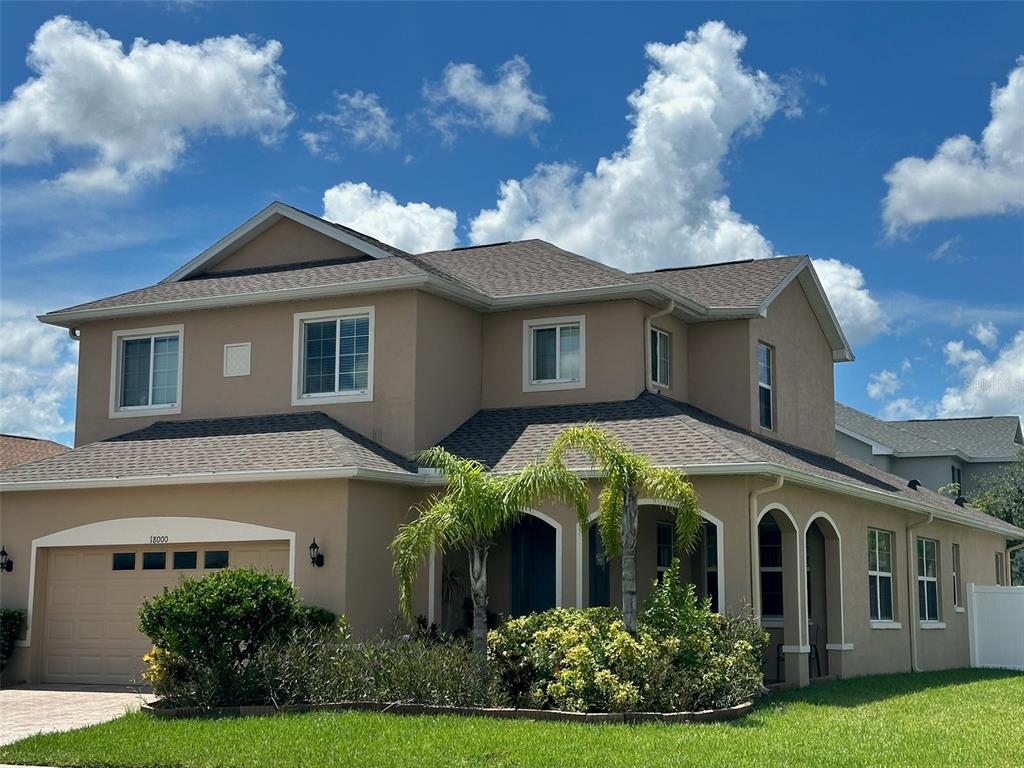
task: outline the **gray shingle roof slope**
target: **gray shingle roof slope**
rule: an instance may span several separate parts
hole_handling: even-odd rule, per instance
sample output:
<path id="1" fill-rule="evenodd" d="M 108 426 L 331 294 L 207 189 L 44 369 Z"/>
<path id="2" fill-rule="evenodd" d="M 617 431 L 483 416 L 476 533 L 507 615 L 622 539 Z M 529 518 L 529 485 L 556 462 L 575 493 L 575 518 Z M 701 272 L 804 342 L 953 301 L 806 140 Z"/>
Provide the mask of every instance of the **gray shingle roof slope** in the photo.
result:
<path id="1" fill-rule="evenodd" d="M 637 282 L 634 277 L 625 272 L 565 250 L 543 240 L 527 240 L 419 254 L 418 258 L 490 297 L 499 297 L 568 290 L 574 290 L 622 285 Z"/>
<path id="2" fill-rule="evenodd" d="M 1021 428 L 1019 416 L 994 416 L 946 419 L 896 421 L 892 423 L 920 436 L 958 449 L 969 456 L 978 458 L 1013 457 L 1024 447 L 1021 443 Z"/>
<path id="3" fill-rule="evenodd" d="M 645 392 L 632 401 L 562 406 L 481 410 L 440 443 L 452 453 L 476 459 L 498 471 L 507 471 L 544 457 L 555 436 L 572 424 L 594 423 L 620 438 L 627 446 L 650 457 L 656 464 L 687 467 L 694 471 L 698 465 L 719 464 L 769 463 L 831 480 L 881 492 L 1005 528 L 1007 535 L 1020 534 L 1019 530 L 969 507 L 957 507 L 949 498 L 926 489 L 910 490 L 905 479 L 845 456 L 833 458 L 750 433 L 694 407 Z M 590 466 L 583 456 L 567 456 L 567 464 L 576 469 Z"/>
<path id="4" fill-rule="evenodd" d="M 767 259 L 749 260 L 710 265 L 678 268 L 639 273 L 634 273 L 635 277 L 653 280 L 707 307 L 758 307 L 797 266 L 810 260 L 805 256 L 787 256 Z"/>
<path id="5" fill-rule="evenodd" d="M 22 482 L 170 476 L 194 473 L 214 473 L 347 468 L 352 467 L 405 473 L 416 472 L 415 464 L 377 444 L 318 411 L 289 414 L 202 420 L 160 421 L 140 430 L 86 445 L 62 454 L 0 472 L 0 482 Z"/>
<path id="6" fill-rule="evenodd" d="M 945 452 L 952 454 L 958 451 L 971 458 L 999 458 L 1012 459 L 1022 447 L 1020 418 L 1015 416 L 978 417 L 947 419 L 885 421 L 838 402 L 836 406 L 836 424 L 889 447 L 898 453 L 926 453 Z"/>

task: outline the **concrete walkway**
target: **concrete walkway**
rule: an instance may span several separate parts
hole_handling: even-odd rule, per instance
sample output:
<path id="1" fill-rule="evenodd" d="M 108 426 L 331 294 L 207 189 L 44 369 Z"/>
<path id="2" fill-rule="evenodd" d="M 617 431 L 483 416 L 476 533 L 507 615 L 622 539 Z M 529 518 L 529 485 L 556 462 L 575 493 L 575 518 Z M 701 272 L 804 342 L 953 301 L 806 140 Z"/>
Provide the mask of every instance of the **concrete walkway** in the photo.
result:
<path id="1" fill-rule="evenodd" d="M 44 685 L 34 686 L 18 686 L 0 690 L 0 744 L 10 743 L 38 733 L 76 729 L 114 719 L 154 698 L 149 694 L 140 694 L 133 689 L 125 687 Z"/>

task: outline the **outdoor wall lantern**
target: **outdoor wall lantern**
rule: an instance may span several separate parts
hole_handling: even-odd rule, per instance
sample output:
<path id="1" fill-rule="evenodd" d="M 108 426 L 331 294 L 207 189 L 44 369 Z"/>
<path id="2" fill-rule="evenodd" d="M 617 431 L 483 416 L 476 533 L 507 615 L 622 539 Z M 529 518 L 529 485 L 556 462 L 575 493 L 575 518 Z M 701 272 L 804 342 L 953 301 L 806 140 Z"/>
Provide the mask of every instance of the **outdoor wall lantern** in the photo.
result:
<path id="1" fill-rule="evenodd" d="M 0 572 L 11 572 L 13 569 L 13 561 L 9 556 L 5 548 L 0 545 Z"/>
<path id="2" fill-rule="evenodd" d="M 312 565 L 316 567 L 323 567 L 324 563 L 324 555 L 320 553 L 320 549 L 314 537 L 312 542 L 309 547 L 309 551 Z"/>

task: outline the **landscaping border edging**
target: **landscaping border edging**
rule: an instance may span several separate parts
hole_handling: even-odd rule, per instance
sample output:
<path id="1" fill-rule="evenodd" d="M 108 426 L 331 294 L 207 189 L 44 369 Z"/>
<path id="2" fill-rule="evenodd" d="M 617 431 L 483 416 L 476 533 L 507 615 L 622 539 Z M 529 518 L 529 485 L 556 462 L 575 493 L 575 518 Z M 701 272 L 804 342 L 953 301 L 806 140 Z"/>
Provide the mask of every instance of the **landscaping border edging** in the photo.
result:
<path id="1" fill-rule="evenodd" d="M 171 719 L 263 716 L 298 713 L 344 711 L 388 713 L 407 715 L 454 715 L 523 720 L 600 723 L 640 723 L 655 722 L 678 723 L 701 723 L 731 721 L 746 716 L 753 708 L 753 700 L 728 708 L 689 712 L 656 712 L 590 713 L 554 710 L 500 708 L 463 707 L 402 703 L 388 703 L 345 701 L 323 704 L 274 706 L 270 705 L 224 707 L 211 709 L 193 708 L 166 708 L 145 704 L 140 709 L 153 717 Z"/>

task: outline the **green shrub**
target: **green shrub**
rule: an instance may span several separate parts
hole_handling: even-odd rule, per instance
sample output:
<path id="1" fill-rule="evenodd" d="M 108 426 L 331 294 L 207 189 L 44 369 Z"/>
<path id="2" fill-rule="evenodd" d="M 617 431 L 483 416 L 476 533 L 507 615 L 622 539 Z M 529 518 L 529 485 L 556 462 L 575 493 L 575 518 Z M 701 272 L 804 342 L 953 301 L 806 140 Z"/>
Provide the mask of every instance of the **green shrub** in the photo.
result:
<path id="1" fill-rule="evenodd" d="M 18 609 L 6 609 L 0 609 L 0 670 L 5 668 L 15 649 L 17 640 L 23 628 L 26 618 L 25 611 Z"/>
<path id="2" fill-rule="evenodd" d="M 698 600 L 693 587 L 678 581 L 678 562 L 653 589 L 638 616 L 638 630 L 634 636 L 626 631 L 618 609 L 598 608 L 583 610 L 559 609 L 515 619 L 489 634 L 489 660 L 509 700 L 518 706 L 589 711 L 679 711 L 726 707 L 748 700 L 762 691 L 760 661 L 767 637 L 754 618 L 721 616 L 711 611 L 709 599 Z"/>
<path id="3" fill-rule="evenodd" d="M 315 606 L 300 605 L 297 610 L 297 625 L 315 628 L 332 628 L 338 619 L 337 615 L 330 610 Z"/>

